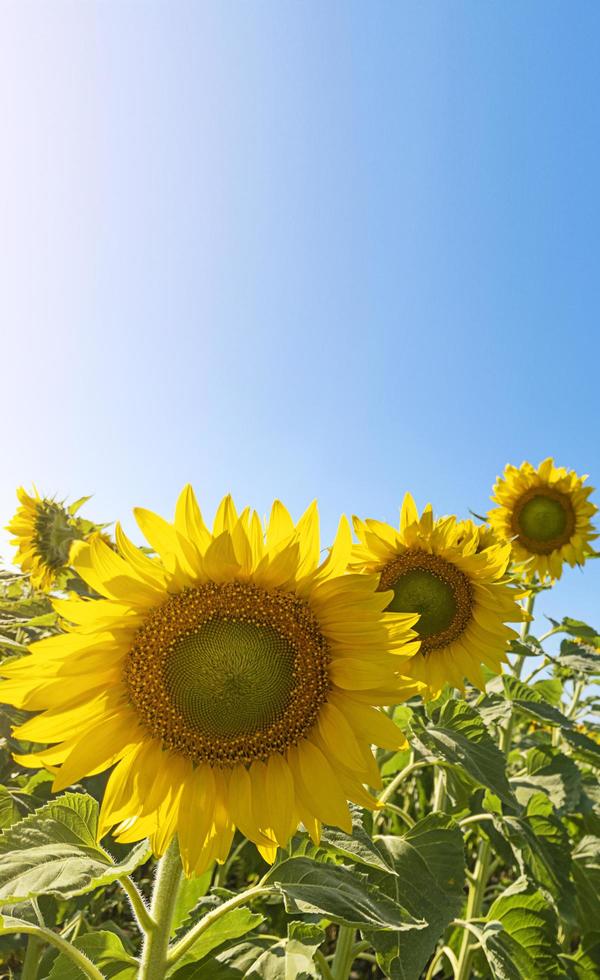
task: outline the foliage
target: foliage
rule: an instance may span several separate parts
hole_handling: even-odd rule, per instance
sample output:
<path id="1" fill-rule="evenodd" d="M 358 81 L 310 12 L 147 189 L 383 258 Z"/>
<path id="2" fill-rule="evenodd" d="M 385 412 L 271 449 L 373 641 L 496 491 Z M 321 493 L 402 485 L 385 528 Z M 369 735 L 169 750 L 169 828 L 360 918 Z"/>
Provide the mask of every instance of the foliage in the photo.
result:
<path id="1" fill-rule="evenodd" d="M 425 704 L 417 697 L 391 715 L 409 738 L 407 751 L 377 751 L 377 761 L 384 779 L 380 809 L 372 813 L 353 805 L 353 833 L 325 826 L 319 846 L 299 832 L 270 869 L 238 831 L 227 863 L 179 885 L 171 919 L 169 976 L 182 980 L 231 980 L 244 977 L 276 980 L 387 977 L 397 980 L 491 979 L 600 978 L 600 756 L 594 684 L 600 669 L 600 637 L 592 626 L 565 616 L 539 637 L 535 621 L 524 626 L 520 640 L 513 643 L 511 668 L 501 677 L 488 673 L 485 691 L 445 689 L 436 700 Z M 70 980 L 91 976 L 131 980 L 138 975 L 142 935 L 153 927 L 148 908 L 155 863 L 145 843 L 132 848 L 96 841 L 97 812 L 106 777 L 96 776 L 56 797 L 50 773 L 27 770 L 13 761 L 12 752 L 28 749 L 13 739 L 11 729 L 25 714 L 9 707 L 2 715 L 0 762 L 0 976 Z M 60 630 L 49 597 L 32 589 L 27 575 L 0 572 L 0 653 L 3 658 L 23 656 L 30 642 Z M 84 594 L 87 587 L 70 572 L 64 586 Z"/>

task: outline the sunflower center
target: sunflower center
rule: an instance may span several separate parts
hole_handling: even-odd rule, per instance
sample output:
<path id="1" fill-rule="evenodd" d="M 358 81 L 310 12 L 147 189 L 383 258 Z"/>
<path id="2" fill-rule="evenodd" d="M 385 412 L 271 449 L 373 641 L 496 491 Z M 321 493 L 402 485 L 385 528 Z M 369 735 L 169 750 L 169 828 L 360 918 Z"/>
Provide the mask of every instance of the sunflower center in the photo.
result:
<path id="1" fill-rule="evenodd" d="M 203 625 L 198 631 L 183 637 L 176 642 L 165 665 L 165 682 L 173 703 L 187 722 L 192 726 L 219 735 L 246 734 L 269 725 L 284 713 L 294 686 L 294 647 L 272 627 L 246 622 L 225 621 L 214 619 Z"/>
<path id="2" fill-rule="evenodd" d="M 575 518 L 572 505 L 568 497 L 560 492 L 548 487 L 540 488 L 535 486 L 518 500 L 513 513 L 513 529 L 523 544 L 534 553 L 547 554 L 569 542 L 575 526 Z"/>
<path id="3" fill-rule="evenodd" d="M 130 699 L 146 727 L 168 747 L 193 759 L 224 767 L 266 758 L 300 741 L 314 724 L 329 689 L 328 673 L 329 653 L 327 643 L 307 603 L 293 594 L 266 591 L 248 583 L 233 582 L 222 584 L 211 583 L 173 595 L 150 615 L 135 637 L 125 663 L 124 676 Z"/>
<path id="4" fill-rule="evenodd" d="M 426 653 L 434 649 L 446 646 L 459 637 L 470 622 L 472 614 L 472 588 L 466 575 L 457 567 L 440 556 L 417 550 L 408 550 L 387 564 L 382 570 L 379 589 L 392 589 L 394 595 L 386 610 L 396 612 L 419 613 L 420 618 L 415 627 L 421 638 L 421 652 Z"/>

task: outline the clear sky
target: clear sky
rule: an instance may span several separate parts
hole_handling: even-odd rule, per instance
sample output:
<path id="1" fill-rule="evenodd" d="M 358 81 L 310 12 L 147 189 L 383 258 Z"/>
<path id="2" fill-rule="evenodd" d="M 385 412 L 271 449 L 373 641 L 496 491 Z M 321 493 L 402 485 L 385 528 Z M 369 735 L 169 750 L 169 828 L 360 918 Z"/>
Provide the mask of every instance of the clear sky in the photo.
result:
<path id="1" fill-rule="evenodd" d="M 314 496 L 320 500 L 325 542 L 342 511 L 395 521 L 406 488 L 442 513 L 484 511 L 493 480 L 506 463 L 550 456 L 600 482 L 598 387 L 600 169 L 599 3 L 585 0 L 359 2 L 324 0 L 129 2 L 125 0 L 5 0 L 0 35 L 0 314 L 4 413 L 0 510 L 3 525 L 13 513 L 15 485 L 34 481 L 46 494 L 96 496 L 83 513 L 98 519 L 126 519 L 137 503 L 169 514 L 181 485 L 191 480 L 208 513 L 227 490 L 264 512 L 279 495 L 297 516 Z M 566 575 L 548 608 L 599 624 L 600 560 Z"/>

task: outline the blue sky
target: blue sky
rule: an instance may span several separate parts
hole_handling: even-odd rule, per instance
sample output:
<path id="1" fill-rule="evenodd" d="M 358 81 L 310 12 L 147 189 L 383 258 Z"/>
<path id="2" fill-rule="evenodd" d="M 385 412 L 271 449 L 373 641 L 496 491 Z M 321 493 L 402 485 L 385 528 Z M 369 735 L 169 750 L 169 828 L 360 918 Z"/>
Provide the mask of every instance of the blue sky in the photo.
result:
<path id="1" fill-rule="evenodd" d="M 85 512 L 99 519 L 126 519 L 137 503 L 168 513 L 183 482 L 192 481 L 207 512 L 227 490 L 263 511 L 280 495 L 297 515 L 314 496 L 320 500 L 325 540 L 343 511 L 395 521 L 406 488 L 442 513 L 485 510 L 492 482 L 505 463 L 550 456 L 600 482 L 597 394 L 600 194 L 600 93 L 597 80 L 598 3 L 530 2 L 240 2 L 19 2 L 5 5 L 0 43 L 0 108 L 4 147 L 0 160 L 0 307 L 5 416 L 0 508 L 6 522 L 13 510 L 15 485 L 34 481 L 46 493 L 96 496 Z M 566 575 L 546 607 L 599 624 L 600 561 Z"/>

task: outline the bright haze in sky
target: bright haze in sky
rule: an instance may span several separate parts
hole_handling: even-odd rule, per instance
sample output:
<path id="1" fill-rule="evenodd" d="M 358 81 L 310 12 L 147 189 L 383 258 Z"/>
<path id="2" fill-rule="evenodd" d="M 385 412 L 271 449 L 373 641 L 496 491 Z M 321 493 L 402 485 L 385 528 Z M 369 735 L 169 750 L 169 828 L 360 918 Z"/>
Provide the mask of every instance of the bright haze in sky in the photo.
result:
<path id="1" fill-rule="evenodd" d="M 506 463 L 547 457 L 600 481 L 598 394 L 600 93 L 596 75 L 600 4 L 544 4 L 289 2 L 38 2 L 5 3 L 0 46 L 0 112 L 3 149 L 0 158 L 0 310 L 4 414 L 0 514 L 5 525 L 15 508 L 15 486 L 35 482 L 42 492 L 73 498 L 94 493 L 83 514 L 99 520 L 121 519 L 132 534 L 131 507 L 142 504 L 169 516 L 181 486 L 191 480 L 207 514 L 226 491 L 265 512 L 278 495 L 297 517 L 314 496 L 320 500 L 325 545 L 343 512 L 395 521 L 406 489 L 441 513 L 485 512 L 493 481 Z M 584 572 L 568 571 L 543 609 L 599 623 L 600 562 L 590 562 Z"/>

